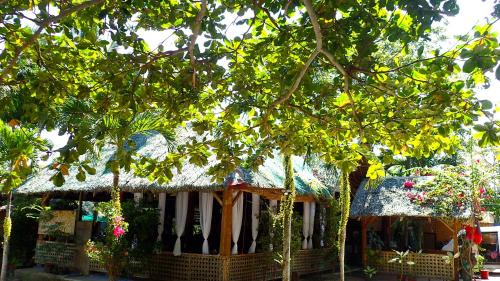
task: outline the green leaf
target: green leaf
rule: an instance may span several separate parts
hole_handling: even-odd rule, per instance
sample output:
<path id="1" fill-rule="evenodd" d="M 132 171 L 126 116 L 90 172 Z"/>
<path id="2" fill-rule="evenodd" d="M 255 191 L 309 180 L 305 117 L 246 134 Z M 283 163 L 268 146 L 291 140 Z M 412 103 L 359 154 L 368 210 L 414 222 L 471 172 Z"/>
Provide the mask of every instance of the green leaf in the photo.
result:
<path id="1" fill-rule="evenodd" d="M 463 71 L 466 73 L 470 73 L 477 67 L 477 63 L 475 59 L 476 58 L 470 58 L 464 63 L 463 67 Z"/>
<path id="2" fill-rule="evenodd" d="M 500 80 L 500 65 L 496 68 L 495 75 L 496 79 L 499 80 Z"/>

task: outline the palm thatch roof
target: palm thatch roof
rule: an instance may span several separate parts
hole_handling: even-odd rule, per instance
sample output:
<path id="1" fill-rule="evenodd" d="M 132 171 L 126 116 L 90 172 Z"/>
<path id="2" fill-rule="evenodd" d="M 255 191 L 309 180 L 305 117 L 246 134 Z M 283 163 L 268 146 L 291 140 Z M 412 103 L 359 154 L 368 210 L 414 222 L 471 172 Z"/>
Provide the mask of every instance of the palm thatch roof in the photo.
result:
<path id="1" fill-rule="evenodd" d="M 366 187 L 367 181 L 364 181 L 359 188 L 351 204 L 350 217 L 374 217 L 389 216 L 412 217 L 426 217 L 445 218 L 468 219 L 471 217 L 471 209 L 469 205 L 465 209 L 453 208 L 452 214 L 443 214 L 431 207 L 426 205 L 420 205 L 410 200 L 406 194 L 407 190 L 404 187 L 404 181 L 422 181 L 431 180 L 433 177 L 387 177 L 380 182 L 376 187 Z"/>
<path id="2" fill-rule="evenodd" d="M 250 171 L 241 168 L 229 175 L 224 182 L 214 181 L 207 171 L 216 164 L 214 159 L 207 165 L 201 167 L 185 162 L 180 172 L 175 173 L 171 181 L 163 184 L 137 176 L 132 172 L 121 171 L 119 185 L 123 191 L 134 192 L 150 191 L 155 192 L 171 192 L 201 190 L 222 190 L 229 184 L 246 184 L 258 188 L 283 189 L 284 173 L 281 157 L 277 156 L 272 159 L 267 159 L 257 171 Z M 108 191 L 112 188 L 113 175 L 110 169 L 106 167 L 106 163 L 115 156 L 115 150 L 110 146 L 106 146 L 101 152 L 100 156 L 94 165 L 96 171 L 95 175 L 87 175 L 85 182 L 78 181 L 75 176 L 77 172 L 76 168 L 71 168 L 65 183 L 59 187 L 55 186 L 50 179 L 54 172 L 47 168 L 42 170 L 19 187 L 16 192 L 22 194 L 39 194 L 51 192 L 91 192 Z M 314 176 L 312 170 L 302 162 L 300 157 L 294 157 L 295 170 L 296 174 L 295 179 L 298 195 L 310 195 L 318 197 L 331 197 L 333 188 L 324 184 Z M 160 159 L 168 153 L 168 143 L 160 134 L 155 134 L 134 136 L 132 140 L 136 143 L 137 151 L 139 155 Z M 191 135 L 181 134 L 184 139 L 178 142 L 182 142 Z"/>

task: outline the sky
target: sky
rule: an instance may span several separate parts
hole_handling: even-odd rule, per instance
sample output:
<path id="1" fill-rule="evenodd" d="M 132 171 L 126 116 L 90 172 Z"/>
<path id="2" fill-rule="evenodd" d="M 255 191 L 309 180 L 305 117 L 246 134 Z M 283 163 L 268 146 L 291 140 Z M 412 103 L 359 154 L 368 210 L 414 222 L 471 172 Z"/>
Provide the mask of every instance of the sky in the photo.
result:
<path id="1" fill-rule="evenodd" d="M 457 0 L 460 7 L 460 12 L 457 16 L 449 18 L 441 24 L 446 36 L 451 38 L 457 35 L 462 35 L 472 30 L 473 26 L 477 24 L 486 23 L 485 18 L 491 14 L 495 0 Z M 166 50 L 171 50 L 175 49 L 174 43 L 176 38 L 172 35 L 171 31 L 164 31 L 162 32 L 141 30 L 140 34 L 152 49 L 157 48 L 159 44 L 162 44 Z M 493 73 L 489 75 L 491 83 L 490 88 L 478 90 L 476 94 L 481 99 L 489 99 L 493 104 L 500 105 L 500 81 L 496 80 Z M 44 131 L 41 136 L 52 141 L 55 149 L 62 147 L 67 141 L 68 136 L 58 136 L 57 131 L 48 132 Z M 236 34 L 241 34 L 246 30 L 245 26 L 230 25 L 227 31 L 227 35 Z M 233 22 L 235 15 L 228 15 L 226 19 L 226 24 Z M 500 31 L 500 24 L 496 23 L 493 27 L 496 32 Z M 202 49 L 203 46 L 203 38 L 200 36 L 198 43 Z M 450 47 L 449 42 L 443 42 L 443 48 Z M 500 117 L 500 113 L 496 113 L 496 118 Z M 188 29 L 185 34 L 191 34 Z"/>

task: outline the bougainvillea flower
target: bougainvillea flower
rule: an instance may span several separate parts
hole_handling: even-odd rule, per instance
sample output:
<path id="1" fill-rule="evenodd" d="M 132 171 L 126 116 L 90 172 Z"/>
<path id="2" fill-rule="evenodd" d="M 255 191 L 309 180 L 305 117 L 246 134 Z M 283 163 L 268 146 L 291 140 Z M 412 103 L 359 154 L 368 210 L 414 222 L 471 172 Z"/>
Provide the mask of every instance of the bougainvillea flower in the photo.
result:
<path id="1" fill-rule="evenodd" d="M 407 190 L 406 195 L 410 200 L 414 200 L 415 198 L 415 194 L 411 193 L 413 192 L 408 191 Z"/>
<path id="2" fill-rule="evenodd" d="M 113 235 L 118 238 L 122 236 L 124 233 L 125 235 L 125 231 L 122 227 L 118 226 L 116 227 L 115 227 L 113 231 Z"/>
<path id="3" fill-rule="evenodd" d="M 124 219 L 122 216 L 118 216 L 114 218 L 115 225 L 116 224 L 117 224 L 123 221 Z"/>
<path id="4" fill-rule="evenodd" d="M 407 188 L 413 188 L 414 184 L 412 181 L 405 181 L 404 183 L 404 187 Z"/>
<path id="5" fill-rule="evenodd" d="M 486 189 L 483 187 L 482 186 L 479 190 L 480 196 L 482 196 L 486 193 Z"/>

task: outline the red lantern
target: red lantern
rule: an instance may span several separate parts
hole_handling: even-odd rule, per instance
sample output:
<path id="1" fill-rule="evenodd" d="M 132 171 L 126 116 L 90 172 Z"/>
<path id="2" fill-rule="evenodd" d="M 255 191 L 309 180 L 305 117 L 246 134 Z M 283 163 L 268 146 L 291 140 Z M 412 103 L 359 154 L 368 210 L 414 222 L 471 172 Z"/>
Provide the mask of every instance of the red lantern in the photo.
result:
<path id="1" fill-rule="evenodd" d="M 466 226 L 465 227 L 466 234 L 465 238 L 468 240 L 472 241 L 473 239 L 473 238 L 475 231 L 474 227 L 468 225 Z"/>
<path id="2" fill-rule="evenodd" d="M 483 237 L 482 239 L 482 234 L 480 228 L 480 227 L 481 226 L 477 225 L 473 236 L 473 240 L 472 240 L 475 244 L 480 245 L 482 241 Z"/>

